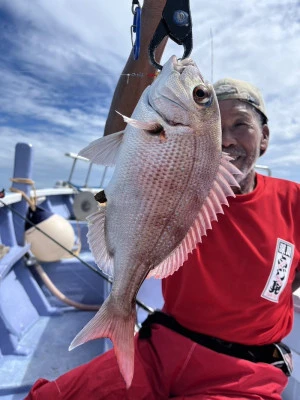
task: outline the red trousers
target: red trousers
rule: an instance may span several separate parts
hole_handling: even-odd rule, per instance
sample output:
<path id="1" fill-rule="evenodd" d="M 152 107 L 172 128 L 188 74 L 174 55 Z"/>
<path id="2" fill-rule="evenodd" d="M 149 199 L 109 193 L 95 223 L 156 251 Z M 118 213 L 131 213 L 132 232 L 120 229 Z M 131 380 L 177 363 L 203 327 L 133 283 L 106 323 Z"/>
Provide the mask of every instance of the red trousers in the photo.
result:
<path id="1" fill-rule="evenodd" d="M 40 378 L 34 385 L 25 400 L 74 400 L 164 400 L 168 399 L 181 400 L 187 399 L 192 400 L 280 400 L 282 392 L 287 383 L 287 378 L 282 371 L 270 365 L 263 363 L 254 363 L 214 352 L 160 325 L 153 325 L 151 339 L 140 339 L 136 336 L 135 357 L 135 368 L 132 386 L 127 391 L 117 365 L 113 350 L 106 353 L 94 359 L 88 363 L 68 372 L 52 382 Z"/>

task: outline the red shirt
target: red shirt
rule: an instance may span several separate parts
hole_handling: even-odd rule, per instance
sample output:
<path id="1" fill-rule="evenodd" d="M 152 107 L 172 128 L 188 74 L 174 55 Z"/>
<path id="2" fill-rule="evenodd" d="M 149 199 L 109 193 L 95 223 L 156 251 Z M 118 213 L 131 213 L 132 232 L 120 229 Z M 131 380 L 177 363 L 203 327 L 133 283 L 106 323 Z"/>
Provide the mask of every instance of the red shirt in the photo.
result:
<path id="1" fill-rule="evenodd" d="M 192 330 L 238 343 L 257 345 L 280 341 L 291 331 L 293 321 L 292 285 L 296 269 L 300 267 L 300 185 L 289 181 L 264 176 L 257 174 L 257 186 L 253 192 L 229 199 L 230 208 L 224 207 L 225 215 L 219 214 L 219 222 L 212 222 L 212 227 L 181 268 L 171 276 L 163 280 L 163 293 L 165 301 L 164 311 L 174 316 L 179 323 Z"/>

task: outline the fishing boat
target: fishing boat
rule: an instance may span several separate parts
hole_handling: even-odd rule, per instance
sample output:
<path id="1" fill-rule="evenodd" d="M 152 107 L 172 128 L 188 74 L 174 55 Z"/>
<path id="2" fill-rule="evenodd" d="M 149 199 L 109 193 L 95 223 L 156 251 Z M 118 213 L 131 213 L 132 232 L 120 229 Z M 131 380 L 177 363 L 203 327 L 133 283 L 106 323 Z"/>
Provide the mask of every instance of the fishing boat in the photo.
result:
<path id="1" fill-rule="evenodd" d="M 12 192 L 0 194 L 0 400 L 15 400 L 24 399 L 34 382 L 41 377 L 51 380 L 73 368 L 92 359 L 110 348 L 112 343 L 107 339 L 101 339 L 90 342 L 70 352 L 68 350 L 69 344 L 77 333 L 95 313 L 110 291 L 111 280 L 97 269 L 86 240 L 87 226 L 85 218 L 91 212 L 96 203 L 93 199 L 93 195 L 99 192 L 99 188 L 90 188 L 87 184 L 88 174 L 84 184 L 80 187 L 72 184 L 72 175 L 76 162 L 86 161 L 74 154 L 66 154 L 74 160 L 68 181 L 57 184 L 53 188 L 36 190 L 32 189 L 33 179 L 32 174 L 33 156 L 32 145 L 25 143 L 17 143 L 15 153 Z M 295 294 L 295 318 L 294 329 L 286 339 L 286 343 L 292 348 L 294 355 L 294 371 L 284 395 L 284 400 L 300 399 L 300 289 Z M 138 296 L 138 324 L 144 320 L 149 312 L 163 305 L 160 280 L 149 279 L 143 283 Z M 262 166 L 257 167 L 270 173 L 269 168 Z"/>
<path id="2" fill-rule="evenodd" d="M 53 188 L 32 191 L 32 146 L 25 143 L 16 144 L 12 191 L 0 199 L 0 366 L 0 400 L 14 400 L 23 399 L 35 381 L 41 377 L 51 380 L 102 353 L 111 347 L 111 342 L 105 339 L 93 341 L 70 352 L 68 348 L 72 340 L 82 327 L 90 320 L 109 293 L 111 284 L 107 277 L 99 272 L 89 250 L 86 238 L 87 226 L 84 215 L 92 210 L 93 206 L 89 195 L 97 193 L 99 189 L 76 187 L 70 183 L 72 170 L 68 182 L 61 182 Z M 160 281 L 150 279 L 145 282 L 139 293 L 138 323 L 145 319 L 148 311 L 161 307 L 162 303 Z M 36 222 L 36 213 L 30 219 L 29 205 L 30 199 L 35 199 L 36 207 L 46 219 Z M 73 167 L 82 158 L 69 154 L 74 160 Z"/>

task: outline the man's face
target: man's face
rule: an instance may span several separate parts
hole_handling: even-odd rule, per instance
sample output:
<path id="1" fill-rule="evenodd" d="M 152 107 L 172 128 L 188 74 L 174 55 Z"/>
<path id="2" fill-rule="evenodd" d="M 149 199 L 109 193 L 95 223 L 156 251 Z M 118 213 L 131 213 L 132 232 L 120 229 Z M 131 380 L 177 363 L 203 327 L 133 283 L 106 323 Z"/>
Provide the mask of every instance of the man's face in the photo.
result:
<path id="1" fill-rule="evenodd" d="M 235 159 L 231 162 L 243 173 L 237 179 L 238 183 L 241 183 L 250 173 L 254 171 L 254 166 L 260 154 L 266 150 L 268 142 L 268 135 L 269 133 L 267 125 L 262 125 L 256 111 L 251 106 L 244 102 L 237 100 L 224 100 L 219 102 L 221 116 L 222 130 L 222 150 L 230 154 Z"/>

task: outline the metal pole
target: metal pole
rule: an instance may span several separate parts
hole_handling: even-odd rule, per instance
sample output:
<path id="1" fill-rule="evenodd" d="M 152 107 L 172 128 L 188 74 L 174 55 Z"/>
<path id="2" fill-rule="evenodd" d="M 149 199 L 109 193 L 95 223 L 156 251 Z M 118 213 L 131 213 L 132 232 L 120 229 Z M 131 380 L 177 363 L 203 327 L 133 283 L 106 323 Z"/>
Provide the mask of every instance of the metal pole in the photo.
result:
<path id="1" fill-rule="evenodd" d="M 19 178 L 32 179 L 33 157 L 33 149 L 32 145 L 25 143 L 17 143 L 15 149 L 15 158 L 13 178 Z M 21 246 L 25 245 L 24 244 L 24 220 L 21 220 L 14 215 L 13 217 L 16 236 L 17 243 Z M 22 197 L 22 201 L 13 205 L 13 209 L 24 217 L 27 213 L 28 205 L 27 201 Z M 13 182 L 12 187 L 22 191 L 30 198 L 31 185 L 25 183 Z"/>
<path id="2" fill-rule="evenodd" d="M 100 188 L 103 188 L 103 182 L 104 184 L 106 174 L 108 167 L 106 166 L 104 170 L 100 184 Z"/>
<path id="3" fill-rule="evenodd" d="M 85 188 L 88 187 L 88 180 L 90 175 L 91 169 L 93 164 L 91 163 L 90 163 L 86 178 L 84 186 Z"/>
<path id="4" fill-rule="evenodd" d="M 71 182 L 71 180 L 75 166 L 77 160 L 75 157 L 73 163 L 70 174 L 68 181 Z"/>

